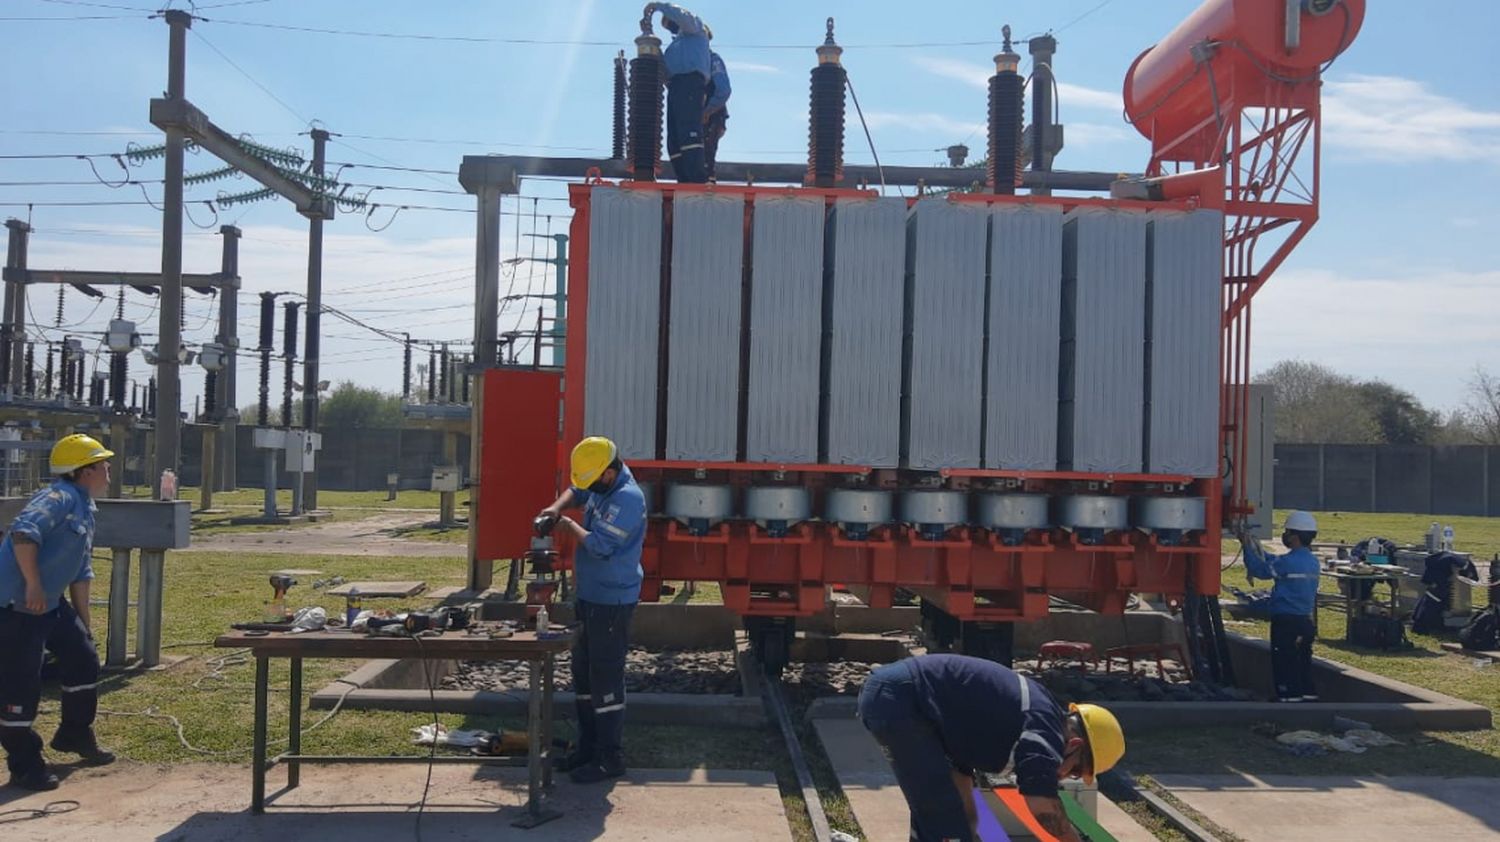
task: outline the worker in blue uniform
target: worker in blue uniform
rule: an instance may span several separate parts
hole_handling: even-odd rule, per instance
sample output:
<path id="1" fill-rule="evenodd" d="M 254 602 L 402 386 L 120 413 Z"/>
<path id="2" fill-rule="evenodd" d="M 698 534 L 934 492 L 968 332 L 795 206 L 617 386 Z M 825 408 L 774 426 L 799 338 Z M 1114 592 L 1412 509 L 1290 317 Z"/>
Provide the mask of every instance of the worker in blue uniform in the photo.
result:
<path id="1" fill-rule="evenodd" d="M 624 675 L 632 613 L 638 601 L 643 578 L 641 556 L 646 523 L 644 494 L 623 462 L 613 441 L 603 437 L 588 437 L 577 444 L 571 454 L 571 486 L 535 519 L 536 532 L 546 535 L 556 526 L 571 535 L 577 545 L 574 560 L 576 590 L 575 615 L 578 625 L 572 645 L 571 660 L 579 738 L 575 750 L 558 765 L 577 783 L 593 783 L 624 775 L 622 743 L 626 699 Z M 564 510 L 581 506 L 584 512 L 582 525 L 562 514 Z"/>
<path id="2" fill-rule="evenodd" d="M 1316 519 L 1305 511 L 1293 511 L 1288 515 L 1281 538 L 1288 551 L 1285 555 L 1267 555 L 1259 542 L 1242 530 L 1239 535 L 1249 576 L 1253 579 L 1272 580 L 1273 586 L 1269 607 L 1271 619 L 1272 672 L 1277 702 L 1317 701 L 1317 697 L 1312 681 L 1312 651 L 1316 633 L 1315 612 L 1321 565 L 1309 548 L 1317 533 Z"/>
<path id="3" fill-rule="evenodd" d="M 1112 713 L 1094 704 L 1071 704 L 1065 713 L 1040 684 L 990 660 L 958 655 L 921 655 L 881 667 L 871 674 L 859 696 L 858 717 L 884 749 L 910 810 L 910 838 L 919 842 L 969 841 L 977 838 L 976 808 L 972 797 L 975 771 L 1014 775 L 1018 790 L 1041 826 L 1062 841 L 1078 842 L 1079 837 L 1067 818 L 1058 795 L 1058 781 L 1077 776 L 1092 784 L 1096 775 L 1113 768 L 1126 751 L 1122 729 Z"/>
<path id="4" fill-rule="evenodd" d="M 727 102 L 731 94 L 731 87 L 726 65 L 718 53 L 710 51 L 710 78 L 706 93 L 706 100 L 704 112 L 704 139 L 706 178 L 711 181 L 716 179 L 716 161 L 719 142 L 727 131 Z"/>
<path id="5" fill-rule="evenodd" d="M 56 790 L 60 780 L 46 768 L 42 740 L 33 728 L 42 692 L 41 673 L 45 652 L 51 651 L 61 668 L 61 723 L 50 745 L 55 751 L 77 753 L 88 766 L 112 762 L 115 755 L 99 746 L 92 728 L 97 710 L 97 684 L 100 666 L 90 628 L 91 556 L 97 498 L 108 492 L 112 452 L 87 435 L 68 435 L 51 448 L 50 471 L 57 479 L 34 495 L 12 523 L 0 547 L 0 743 L 5 749 L 11 785 L 35 791 Z"/>
<path id="6" fill-rule="evenodd" d="M 659 11 L 664 25 L 674 38 L 662 54 L 668 79 L 667 108 L 667 148 L 677 181 L 684 183 L 704 183 L 707 179 L 703 133 L 707 86 L 712 76 L 710 42 L 712 33 L 708 26 L 694 14 L 674 4 L 654 1 L 645 5 L 644 16 L 648 21 Z"/>

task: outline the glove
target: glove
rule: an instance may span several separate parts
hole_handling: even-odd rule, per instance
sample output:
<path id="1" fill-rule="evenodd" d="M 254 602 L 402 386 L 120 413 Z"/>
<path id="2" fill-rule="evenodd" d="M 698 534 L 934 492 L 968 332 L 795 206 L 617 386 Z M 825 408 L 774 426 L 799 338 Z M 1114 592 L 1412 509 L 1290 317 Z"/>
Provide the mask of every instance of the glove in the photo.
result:
<path id="1" fill-rule="evenodd" d="M 559 520 L 559 515 L 553 512 L 548 511 L 544 511 L 533 520 L 533 530 L 536 535 L 540 537 L 544 537 L 549 536 Z"/>

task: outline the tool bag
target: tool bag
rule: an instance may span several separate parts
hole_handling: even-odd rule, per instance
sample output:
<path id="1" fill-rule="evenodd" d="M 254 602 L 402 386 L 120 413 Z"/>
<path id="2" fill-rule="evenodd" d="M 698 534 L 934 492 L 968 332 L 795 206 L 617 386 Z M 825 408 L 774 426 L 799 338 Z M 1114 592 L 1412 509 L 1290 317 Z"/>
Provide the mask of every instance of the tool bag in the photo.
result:
<path id="1" fill-rule="evenodd" d="M 1460 631 L 1458 636 L 1460 645 L 1465 649 L 1473 651 L 1494 650 L 1500 647 L 1500 606 L 1491 605 L 1474 615 Z"/>

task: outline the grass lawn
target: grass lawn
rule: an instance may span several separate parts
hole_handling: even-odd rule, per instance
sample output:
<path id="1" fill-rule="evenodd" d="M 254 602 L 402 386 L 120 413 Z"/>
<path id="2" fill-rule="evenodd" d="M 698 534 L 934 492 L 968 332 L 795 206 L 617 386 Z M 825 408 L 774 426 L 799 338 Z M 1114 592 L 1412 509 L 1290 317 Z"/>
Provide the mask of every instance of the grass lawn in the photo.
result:
<path id="1" fill-rule="evenodd" d="M 1283 752 L 1273 740 L 1236 727 L 1195 729 L 1166 739 L 1144 739 L 1134 742 L 1126 765 L 1134 772 L 1286 774 L 1385 774 L 1500 775 L 1500 731 L 1404 733 L 1392 734 L 1407 745 L 1372 749 L 1362 755 L 1334 754 L 1305 760 Z M 1449 638 L 1409 633 L 1415 649 L 1386 652 L 1353 646 L 1344 641 L 1345 623 L 1343 612 L 1324 608 L 1319 611 L 1316 655 L 1489 707 L 1500 722 L 1500 665 L 1478 666 L 1473 658 L 1444 652 L 1440 644 Z M 1319 541 L 1356 541 L 1376 534 L 1402 542 L 1419 540 L 1434 518 L 1423 515 L 1314 513 L 1320 525 Z M 1441 518 L 1455 529 L 1457 546 L 1481 559 L 1500 551 L 1500 518 Z M 1225 617 L 1228 630 L 1256 638 L 1269 637 L 1268 621 L 1234 622 Z M 1222 574 L 1223 585 L 1249 589 L 1243 562 L 1238 560 Z M 1326 592 L 1337 592 L 1336 584 L 1326 578 L 1319 587 Z M 1276 511 L 1275 523 L 1280 524 L 1288 513 Z M 1257 580 L 1256 589 L 1269 589 L 1269 583 Z M 1487 565 L 1481 565 L 1481 577 L 1487 574 Z M 1476 605 L 1485 602 L 1476 591 Z"/>
<path id="2" fill-rule="evenodd" d="M 388 501 L 386 491 L 349 491 L 319 490 L 318 505 L 324 508 L 358 508 L 379 510 L 402 509 L 439 509 L 440 492 L 420 490 L 403 490 L 398 492 L 396 501 Z M 259 488 L 242 488 L 231 492 L 217 492 L 212 496 L 215 507 L 263 506 L 264 492 Z M 199 487 L 185 486 L 179 488 L 178 499 L 190 500 L 196 505 L 201 498 Z M 149 498 L 149 487 L 138 488 L 125 487 L 122 496 L 128 498 Z M 278 506 L 287 510 L 291 504 L 292 492 L 288 487 L 277 491 Z M 459 493 L 458 505 L 461 509 L 468 498 L 466 493 Z"/>

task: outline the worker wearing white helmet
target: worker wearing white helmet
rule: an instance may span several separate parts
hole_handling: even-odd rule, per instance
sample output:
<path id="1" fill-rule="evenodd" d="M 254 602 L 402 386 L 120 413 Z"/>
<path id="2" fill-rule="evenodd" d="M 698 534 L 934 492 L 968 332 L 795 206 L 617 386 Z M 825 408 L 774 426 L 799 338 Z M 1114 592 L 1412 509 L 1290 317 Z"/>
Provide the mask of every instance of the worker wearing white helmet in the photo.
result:
<path id="1" fill-rule="evenodd" d="M 1317 520 L 1308 512 L 1294 511 L 1287 516 L 1281 540 L 1290 551 L 1283 555 L 1267 555 L 1259 543 L 1242 530 L 1240 536 L 1247 570 L 1252 578 L 1272 580 L 1274 584 L 1270 601 L 1273 680 L 1277 702 L 1316 701 L 1317 697 L 1312 681 L 1312 648 L 1316 635 L 1315 610 L 1321 565 L 1309 548 L 1317 533 Z"/>
<path id="2" fill-rule="evenodd" d="M 621 747 L 626 703 L 624 677 L 631 618 L 641 590 L 643 575 L 641 559 L 646 521 L 644 496 L 610 439 L 596 436 L 583 439 L 571 452 L 571 487 L 535 518 L 536 533 L 546 535 L 556 526 L 568 532 L 576 543 L 574 567 L 576 585 L 575 614 L 579 626 L 572 643 L 571 661 L 579 739 L 574 751 L 557 765 L 576 783 L 596 783 L 625 774 Z M 582 525 L 560 513 L 578 505 L 585 509 Z"/>
<path id="3" fill-rule="evenodd" d="M 42 692 L 41 671 L 45 653 L 50 651 L 59 662 L 61 683 L 61 723 L 50 745 L 55 751 L 79 754 L 86 765 L 101 765 L 114 761 L 114 755 L 98 745 L 92 727 L 97 711 L 98 657 L 89 627 L 91 556 L 96 507 L 94 499 L 108 493 L 112 452 L 90 436 L 74 434 L 62 438 L 51 450 L 50 467 L 55 481 L 35 494 L 12 523 L 0 547 L 0 743 L 6 751 L 11 785 L 39 792 L 58 788 L 58 777 L 49 772 L 42 752 L 43 742 L 33 727 Z"/>

